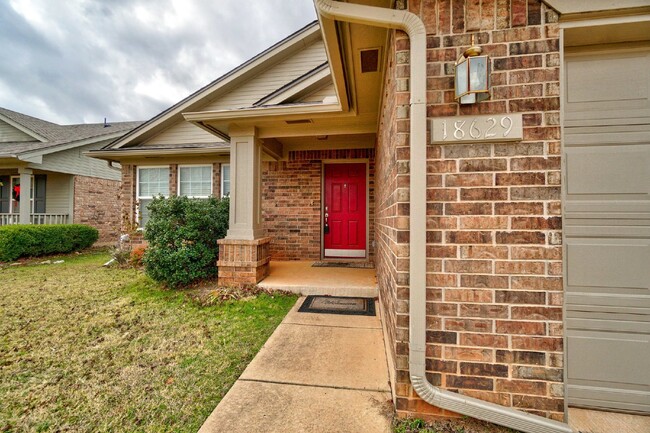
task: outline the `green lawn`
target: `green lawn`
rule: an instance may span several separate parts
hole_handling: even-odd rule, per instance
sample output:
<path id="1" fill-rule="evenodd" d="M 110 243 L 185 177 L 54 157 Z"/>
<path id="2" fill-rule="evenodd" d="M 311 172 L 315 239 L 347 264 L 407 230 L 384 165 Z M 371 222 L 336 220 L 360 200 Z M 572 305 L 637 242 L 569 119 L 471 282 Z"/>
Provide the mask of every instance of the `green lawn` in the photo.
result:
<path id="1" fill-rule="evenodd" d="M 103 252 L 64 257 L 64 264 L 10 266 L 0 269 L 0 431 L 169 432 L 195 432 L 220 400 L 295 302 L 295 297 L 263 294 L 253 298 L 206 307 L 190 299 L 185 293 L 163 290 L 137 271 L 101 268 L 101 264 L 109 259 Z"/>

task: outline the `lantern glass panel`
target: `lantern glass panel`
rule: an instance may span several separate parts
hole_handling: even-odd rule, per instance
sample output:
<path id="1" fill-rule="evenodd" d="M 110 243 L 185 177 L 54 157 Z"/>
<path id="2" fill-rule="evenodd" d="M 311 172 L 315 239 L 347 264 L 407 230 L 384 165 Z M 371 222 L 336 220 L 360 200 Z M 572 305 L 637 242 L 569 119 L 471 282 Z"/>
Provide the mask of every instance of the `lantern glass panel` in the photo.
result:
<path id="1" fill-rule="evenodd" d="M 469 91 L 468 86 L 469 82 L 468 77 L 468 67 L 469 63 L 465 58 L 461 62 L 456 65 L 455 89 L 455 93 L 456 99 L 458 99 Z"/>
<path id="2" fill-rule="evenodd" d="M 469 59 L 470 76 L 470 91 L 477 92 L 488 91 L 488 84 L 487 61 L 487 56 L 482 56 L 478 57 L 474 57 Z"/>

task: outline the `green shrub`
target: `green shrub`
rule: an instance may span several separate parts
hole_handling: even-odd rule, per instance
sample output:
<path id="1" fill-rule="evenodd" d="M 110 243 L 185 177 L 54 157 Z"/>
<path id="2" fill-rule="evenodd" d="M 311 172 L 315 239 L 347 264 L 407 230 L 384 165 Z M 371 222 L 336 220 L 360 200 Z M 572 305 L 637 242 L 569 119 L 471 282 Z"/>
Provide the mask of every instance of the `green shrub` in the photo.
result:
<path id="1" fill-rule="evenodd" d="M 145 227 L 144 237 L 149 242 L 143 258 L 146 273 L 155 280 L 173 287 L 184 286 L 197 280 L 214 276 L 217 272 L 216 262 L 218 257 L 218 247 L 217 240 L 224 238 L 228 227 L 229 200 L 216 198 L 200 199 L 173 196 L 168 198 L 157 197 L 148 206 L 150 218 Z"/>
<path id="2" fill-rule="evenodd" d="M 61 253 L 68 253 L 90 247 L 98 238 L 98 232 L 95 228 L 83 225 L 75 224 L 71 225 L 12 225 L 0 227 L 0 261 L 12 261 L 22 257 L 30 257 Z"/>

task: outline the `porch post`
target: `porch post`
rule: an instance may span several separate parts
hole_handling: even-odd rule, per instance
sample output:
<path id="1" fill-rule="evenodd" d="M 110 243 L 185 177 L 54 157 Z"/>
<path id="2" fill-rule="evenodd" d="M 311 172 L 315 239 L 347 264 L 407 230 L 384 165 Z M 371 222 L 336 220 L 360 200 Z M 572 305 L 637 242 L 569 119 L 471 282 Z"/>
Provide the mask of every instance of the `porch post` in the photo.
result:
<path id="1" fill-rule="evenodd" d="M 33 173 L 31 169 L 23 168 L 19 168 L 18 170 L 20 177 L 20 191 L 19 214 L 19 224 L 30 224 L 30 217 L 31 211 L 30 200 L 30 196 L 32 177 Z"/>
<path id="2" fill-rule="evenodd" d="M 261 226 L 261 142 L 254 127 L 231 132 L 231 146 L 230 157 L 231 177 L 230 214 L 229 229 L 227 233 L 227 239 L 252 240 L 264 237 L 265 231 Z"/>
<path id="3" fill-rule="evenodd" d="M 230 129 L 231 142 L 230 159 L 231 180 L 229 226 L 226 238 L 218 241 L 219 247 L 218 275 L 220 285 L 244 285 L 255 284 L 269 275 L 270 249 L 270 238 L 265 237 L 266 230 L 262 228 L 261 205 L 261 166 L 262 144 L 255 127 L 250 128 Z"/>

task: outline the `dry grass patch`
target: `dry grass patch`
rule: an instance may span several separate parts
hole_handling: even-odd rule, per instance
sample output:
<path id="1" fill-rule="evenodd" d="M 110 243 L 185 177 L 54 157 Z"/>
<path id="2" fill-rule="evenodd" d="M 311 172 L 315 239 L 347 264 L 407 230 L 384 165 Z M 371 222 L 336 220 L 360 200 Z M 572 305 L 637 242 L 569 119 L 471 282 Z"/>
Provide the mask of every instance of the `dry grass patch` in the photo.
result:
<path id="1" fill-rule="evenodd" d="M 231 386 L 295 302 L 296 297 L 263 293 L 241 299 L 208 306 L 200 304 L 183 292 L 164 290 L 135 270 L 101 268 L 109 257 L 104 252 L 78 256 L 66 256 L 63 264 L 11 266 L 0 269 L 0 427 L 0 431 L 64 431 L 195 432 Z"/>
<path id="2" fill-rule="evenodd" d="M 405 418 L 401 419 L 397 418 L 394 419 L 393 428 L 393 433 L 522 433 L 506 427 L 500 426 L 484 421 L 468 417 L 433 420 L 429 422 L 416 418 Z"/>

